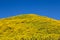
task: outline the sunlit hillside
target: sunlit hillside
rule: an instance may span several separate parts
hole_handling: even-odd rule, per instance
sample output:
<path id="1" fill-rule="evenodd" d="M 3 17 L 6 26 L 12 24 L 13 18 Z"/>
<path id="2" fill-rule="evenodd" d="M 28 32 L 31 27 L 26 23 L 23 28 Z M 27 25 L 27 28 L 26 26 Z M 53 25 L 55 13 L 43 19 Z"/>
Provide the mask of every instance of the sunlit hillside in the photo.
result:
<path id="1" fill-rule="evenodd" d="M 34 14 L 20 14 L 22 15 L 11 16 L 13 17 L 1 18 L 0 21 L 0 40 L 60 40 L 60 21 L 56 20 L 52 18 L 49 18 L 45 16 L 42 16 Z"/>

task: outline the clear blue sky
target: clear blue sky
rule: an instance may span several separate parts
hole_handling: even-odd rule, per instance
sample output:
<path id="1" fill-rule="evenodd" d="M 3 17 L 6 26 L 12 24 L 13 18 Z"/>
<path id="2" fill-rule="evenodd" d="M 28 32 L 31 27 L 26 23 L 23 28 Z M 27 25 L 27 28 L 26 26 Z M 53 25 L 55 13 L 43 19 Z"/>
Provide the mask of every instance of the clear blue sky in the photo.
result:
<path id="1" fill-rule="evenodd" d="M 26 12 L 26 14 L 30 13 L 34 13 L 39 15 L 46 16 L 57 19 L 60 19 L 60 1 L 56 0 L 21 0 L 23 1 L 19 0 L 0 0 L 0 18 L 3 18 L 16 15 L 21 14 L 25 14 Z"/>

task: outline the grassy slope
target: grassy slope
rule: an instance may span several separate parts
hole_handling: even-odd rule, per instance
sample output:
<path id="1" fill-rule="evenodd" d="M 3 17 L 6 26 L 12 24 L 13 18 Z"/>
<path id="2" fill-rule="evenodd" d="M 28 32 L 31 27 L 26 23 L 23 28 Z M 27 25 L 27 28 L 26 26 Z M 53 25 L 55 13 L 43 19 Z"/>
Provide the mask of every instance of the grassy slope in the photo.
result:
<path id="1" fill-rule="evenodd" d="M 0 19 L 0 40 L 60 40 L 60 22 L 57 20 L 43 16 L 41 16 L 34 14 L 27 14 L 25 15 L 20 15 L 7 18 Z"/>

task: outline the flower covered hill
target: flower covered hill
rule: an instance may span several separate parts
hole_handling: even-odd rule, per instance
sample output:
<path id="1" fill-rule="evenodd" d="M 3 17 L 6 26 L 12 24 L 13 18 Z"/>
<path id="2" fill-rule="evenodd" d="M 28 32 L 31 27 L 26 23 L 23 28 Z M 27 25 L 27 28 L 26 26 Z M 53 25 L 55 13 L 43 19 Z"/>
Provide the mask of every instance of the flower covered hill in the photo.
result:
<path id="1" fill-rule="evenodd" d="M 23 15 L 11 16 L 13 17 L 4 18 L 0 19 L 0 40 L 60 40 L 60 22 L 57 20 L 43 16 L 41 16 L 34 14 L 21 14 Z"/>

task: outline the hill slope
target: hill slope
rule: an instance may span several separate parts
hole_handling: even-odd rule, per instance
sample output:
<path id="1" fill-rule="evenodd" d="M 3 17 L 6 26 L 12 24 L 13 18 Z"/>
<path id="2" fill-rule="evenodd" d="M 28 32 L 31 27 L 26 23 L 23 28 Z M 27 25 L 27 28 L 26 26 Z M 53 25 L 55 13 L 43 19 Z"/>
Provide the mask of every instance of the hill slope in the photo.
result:
<path id="1" fill-rule="evenodd" d="M 24 15 L 19 15 L 6 18 L 4 18 L 0 19 L 0 40 L 60 40 L 60 22 L 57 20 L 43 16 L 41 16 L 34 14 L 22 14 Z"/>

